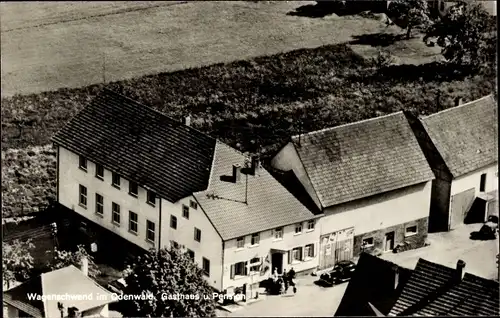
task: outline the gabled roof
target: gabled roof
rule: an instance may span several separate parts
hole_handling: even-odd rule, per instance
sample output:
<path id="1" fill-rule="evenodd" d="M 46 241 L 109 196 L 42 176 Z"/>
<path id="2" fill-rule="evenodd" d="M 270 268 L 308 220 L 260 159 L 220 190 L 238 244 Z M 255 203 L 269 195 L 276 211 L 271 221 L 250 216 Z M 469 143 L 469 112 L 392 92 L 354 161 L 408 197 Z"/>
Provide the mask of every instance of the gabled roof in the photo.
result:
<path id="1" fill-rule="evenodd" d="M 349 283 L 337 310 L 334 316 L 376 316 L 376 310 L 380 311 L 383 315 L 387 315 L 394 304 L 410 276 L 412 271 L 408 269 L 400 267 L 390 262 L 362 252 L 359 259 L 353 276 Z M 395 268 L 397 268 L 399 275 L 397 288 L 395 290 Z"/>
<path id="2" fill-rule="evenodd" d="M 444 160 L 449 170 L 455 178 L 497 162 L 498 152 L 497 148 L 498 140 L 498 127 L 497 104 L 492 94 L 480 99 L 424 117 L 421 120 L 429 136 Z"/>
<path id="3" fill-rule="evenodd" d="M 403 112 L 398 112 L 392 114 L 313 132 L 299 136 L 292 137 L 292 141 L 323 207 L 326 207 L 386 192 L 432 180 L 434 176 Z"/>
<path id="4" fill-rule="evenodd" d="M 104 90 L 53 137 L 53 142 L 93 162 L 101 164 L 106 168 L 155 192 L 168 201 L 175 202 L 195 192 L 206 189 L 208 182 L 216 140 L 161 113 L 114 92 Z"/>
<path id="5" fill-rule="evenodd" d="M 101 287 L 91 279 L 83 274 L 79 269 L 73 265 L 46 273 L 45 273 L 3 293 L 4 298 L 3 301 L 35 317 L 60 317 L 60 312 L 56 303 L 61 302 L 64 306 L 65 310 L 73 306 L 78 308 L 80 312 L 105 305 L 113 302 L 110 292 Z M 29 300 L 28 294 L 52 297 L 59 295 L 93 295 L 92 299 L 86 300 L 56 299 L 43 301 L 39 300 Z M 97 295 L 101 295 L 98 299 Z"/>
<path id="6" fill-rule="evenodd" d="M 222 143 L 217 142 L 210 183 L 207 190 L 193 194 L 201 207 L 204 211 L 223 240 L 228 240 L 258 232 L 317 218 L 289 192 L 266 170 L 261 165 L 257 170 L 254 176 L 241 173 L 240 180 L 236 183 L 221 181 L 219 177 L 233 175 L 232 167 L 237 164 L 245 168 L 246 157 L 236 150 Z"/>

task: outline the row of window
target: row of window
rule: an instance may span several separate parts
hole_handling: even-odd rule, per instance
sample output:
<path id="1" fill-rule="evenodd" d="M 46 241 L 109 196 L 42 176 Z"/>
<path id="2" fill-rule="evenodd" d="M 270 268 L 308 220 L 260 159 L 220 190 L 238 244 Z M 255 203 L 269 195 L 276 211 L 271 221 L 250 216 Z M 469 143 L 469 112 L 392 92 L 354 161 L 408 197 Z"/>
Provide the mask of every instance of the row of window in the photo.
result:
<path id="1" fill-rule="evenodd" d="M 413 226 L 406 227 L 405 231 L 405 235 L 406 237 L 414 235 L 418 233 L 417 225 L 413 225 Z M 370 247 L 374 245 L 374 238 L 372 237 L 367 237 L 362 240 L 362 247 L 365 248 Z"/>
<path id="2" fill-rule="evenodd" d="M 119 227 L 121 224 L 121 208 L 119 204 L 112 202 L 112 211 L 111 222 Z M 129 231 L 134 234 L 138 235 L 138 214 L 132 211 L 129 211 Z M 95 197 L 95 213 L 103 218 L 104 215 L 104 197 L 96 192 Z M 146 239 L 154 244 L 155 238 L 155 223 L 149 220 L 146 220 Z M 84 185 L 79 185 L 79 205 L 86 209 L 87 209 L 87 189 Z"/>
<path id="3" fill-rule="evenodd" d="M 280 227 L 273 230 L 275 240 L 279 240 L 283 239 L 284 227 Z M 255 233 L 251 235 L 251 246 L 259 245 L 260 241 L 260 233 Z M 245 241 L 246 236 L 241 237 L 237 238 L 237 248 L 244 248 L 246 242 Z M 307 231 L 309 231 L 314 230 L 315 226 L 315 220 L 309 220 L 307 223 Z M 301 234 L 303 230 L 303 225 L 302 223 L 298 223 L 295 227 L 295 234 Z"/>
<path id="4" fill-rule="evenodd" d="M 129 181 L 129 194 L 134 197 L 138 197 L 139 188 L 138 184 L 132 181 Z M 103 166 L 96 163 L 95 166 L 95 177 L 101 180 L 104 180 L 104 174 L 105 170 Z M 122 188 L 121 187 L 121 178 L 119 174 L 112 172 L 112 186 L 118 189 Z M 147 194 L 146 201 L 149 204 L 154 206 L 156 203 L 156 192 L 149 190 L 147 190 Z M 79 168 L 86 172 L 87 172 L 88 163 L 86 158 L 82 156 L 79 156 Z"/>
<path id="5" fill-rule="evenodd" d="M 194 240 L 198 242 L 201 242 L 201 230 L 195 227 L 194 230 Z M 170 227 L 173 229 L 177 229 L 177 217 L 173 215 L 171 215 L 170 220 Z"/>

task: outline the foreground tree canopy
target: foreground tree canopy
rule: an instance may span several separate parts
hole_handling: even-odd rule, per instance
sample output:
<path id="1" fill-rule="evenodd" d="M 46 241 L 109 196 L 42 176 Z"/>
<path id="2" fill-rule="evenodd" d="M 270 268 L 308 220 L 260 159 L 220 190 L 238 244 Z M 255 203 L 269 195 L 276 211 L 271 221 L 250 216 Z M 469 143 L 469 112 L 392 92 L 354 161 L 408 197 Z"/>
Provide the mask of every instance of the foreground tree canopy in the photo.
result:
<path id="1" fill-rule="evenodd" d="M 3 281 L 4 287 L 9 288 L 11 284 L 17 280 L 24 280 L 29 278 L 30 271 L 33 269 L 34 260 L 29 251 L 35 247 L 30 240 L 24 241 L 15 240 L 9 243 L 5 242 L 2 243 L 2 263 Z"/>
<path id="2" fill-rule="evenodd" d="M 410 1 L 406 0 L 396 0 L 390 2 L 388 9 L 388 14 L 393 17 L 400 21 L 401 25 L 406 28 L 406 38 L 409 39 L 412 34 L 411 32 L 417 27 L 424 28 L 424 29 L 430 26 L 431 22 L 429 9 L 427 0 L 414 0 Z"/>
<path id="3" fill-rule="evenodd" d="M 124 295 L 144 295 L 151 296 L 141 299 L 127 299 L 120 302 L 121 311 L 124 316 L 133 317 L 215 317 L 216 301 L 213 296 L 214 290 L 207 282 L 201 269 L 180 249 L 172 248 L 158 251 L 152 250 L 143 256 L 137 258 L 129 273 L 125 278 L 126 284 Z"/>

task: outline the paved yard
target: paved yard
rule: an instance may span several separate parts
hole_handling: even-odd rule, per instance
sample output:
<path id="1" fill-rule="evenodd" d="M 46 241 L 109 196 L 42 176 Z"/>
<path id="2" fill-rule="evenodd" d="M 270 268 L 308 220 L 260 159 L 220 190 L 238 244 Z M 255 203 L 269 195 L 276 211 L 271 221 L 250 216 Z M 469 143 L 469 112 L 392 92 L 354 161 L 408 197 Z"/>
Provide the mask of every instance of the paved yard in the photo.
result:
<path id="1" fill-rule="evenodd" d="M 482 241 L 474 241 L 469 239 L 470 232 L 479 230 L 482 224 L 473 224 L 471 225 L 463 225 L 459 228 L 449 232 L 441 233 L 429 234 L 429 238 L 430 246 L 397 254 L 390 253 L 382 255 L 382 258 L 393 262 L 401 266 L 409 268 L 414 268 L 419 258 L 423 258 L 450 267 L 455 267 L 458 259 L 462 259 L 466 264 L 465 271 L 489 279 L 497 278 L 498 273 L 495 257 L 499 250 L 499 244 L 498 240 Z"/>
<path id="2" fill-rule="evenodd" d="M 230 317 L 265 316 L 292 316 L 296 317 L 327 316 L 333 316 L 341 300 L 347 286 L 347 283 L 332 287 L 323 288 L 313 284 L 317 277 L 309 276 L 297 278 L 297 294 L 294 295 L 289 289 L 289 295 L 281 296 L 267 296 L 267 299 L 250 304 L 230 313 L 224 312 L 220 312 L 219 316 Z"/>

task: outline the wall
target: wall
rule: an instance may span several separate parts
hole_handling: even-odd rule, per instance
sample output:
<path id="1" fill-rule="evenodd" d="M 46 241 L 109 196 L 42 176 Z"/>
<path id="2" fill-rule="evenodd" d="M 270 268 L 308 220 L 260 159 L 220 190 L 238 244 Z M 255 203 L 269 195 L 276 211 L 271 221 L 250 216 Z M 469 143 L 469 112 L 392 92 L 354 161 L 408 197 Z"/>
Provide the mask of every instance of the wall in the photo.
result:
<path id="1" fill-rule="evenodd" d="M 108 307 L 110 307 L 106 304 L 107 305 L 101 306 L 87 310 L 82 313 L 82 317 L 109 317 L 109 312 Z"/>
<path id="2" fill-rule="evenodd" d="M 428 218 L 430 206 L 431 181 L 424 183 L 393 191 L 388 193 L 370 197 L 327 208 L 324 212 L 325 214 L 322 221 L 321 234 L 326 234 L 354 226 L 354 235 L 358 235 L 424 218 Z"/>
<path id="3" fill-rule="evenodd" d="M 15 318 L 19 317 L 19 310 L 16 308 L 8 304 L 5 306 L 4 307 L 4 313 L 6 313 L 6 317 L 11 318 Z"/>
<path id="4" fill-rule="evenodd" d="M 187 249 L 194 251 L 195 255 L 195 260 L 201 269 L 203 256 L 210 261 L 210 277 L 207 279 L 213 287 L 221 290 L 222 284 L 221 278 L 222 266 L 222 242 L 221 238 L 206 215 L 198 204 L 197 209 L 189 208 L 189 219 L 184 218 L 182 208 L 183 204 L 190 208 L 190 201 L 197 201 L 191 196 L 174 203 L 162 199 L 162 217 L 161 226 L 162 230 L 161 247 L 169 247 L 171 239 Z M 194 241 L 194 229 L 195 227 L 201 230 L 201 242 Z M 170 227 L 170 216 L 173 215 L 177 217 L 177 230 Z"/>
<path id="5" fill-rule="evenodd" d="M 293 144 L 290 141 L 284 148 L 280 150 L 278 154 L 272 159 L 271 164 L 274 168 L 284 171 L 288 171 L 293 170 L 296 176 L 300 181 L 310 196 L 321 210 L 321 205 L 315 191 L 305 170 L 303 166 L 299 156 Z"/>
<path id="6" fill-rule="evenodd" d="M 154 207 L 146 202 L 147 191 L 143 188 L 139 187 L 138 192 L 138 196 L 134 197 L 128 194 L 129 184 L 128 180 L 121 178 L 120 183 L 120 190 L 111 185 L 112 179 L 112 175 L 111 171 L 105 168 L 103 181 L 95 177 L 95 163 L 87 160 L 87 173 L 79 168 L 79 156 L 59 146 L 59 167 L 58 171 L 59 189 L 59 202 L 63 205 L 73 210 L 77 213 L 135 244 L 145 249 L 156 248 L 158 243 L 159 213 L 159 207 L 160 201 L 157 197 L 156 206 Z M 155 244 L 146 240 L 146 220 L 150 220 L 156 224 L 156 233 Z M 136 235 L 129 231 L 129 210 L 138 214 L 138 232 Z M 104 212 L 102 217 L 95 213 L 95 196 L 96 192 L 104 197 Z M 87 208 L 85 209 L 79 205 L 79 185 L 87 186 Z M 112 223 L 112 202 L 119 204 L 121 213 L 119 226 Z"/>
<path id="7" fill-rule="evenodd" d="M 240 262 L 250 261 L 252 258 L 259 257 L 265 258 L 269 255 L 270 262 L 270 249 L 278 249 L 288 251 L 294 248 L 311 244 L 315 244 L 315 257 L 309 260 L 292 264 L 288 264 L 287 254 L 283 255 L 284 264 L 282 268 L 287 269 L 293 267 L 296 272 L 312 269 L 318 267 L 319 235 L 319 229 L 321 226 L 321 219 L 317 219 L 314 230 L 307 231 L 307 222 L 303 222 L 303 229 L 302 234 L 295 234 L 295 224 L 284 227 L 283 235 L 283 239 L 277 241 L 272 230 L 264 231 L 260 233 L 260 244 L 257 246 L 251 246 L 251 235 L 245 236 L 245 248 L 237 249 L 237 239 L 233 239 L 225 242 L 224 259 L 224 289 L 230 289 L 236 287 L 240 287 L 244 284 L 250 284 L 259 282 L 269 277 L 270 271 L 264 275 L 256 274 L 252 277 L 248 276 L 235 277 L 235 279 L 230 279 L 230 265 Z"/>
<path id="8" fill-rule="evenodd" d="M 472 172 L 454 179 L 451 185 L 451 195 L 457 194 L 472 188 L 476 188 L 476 197 L 479 193 L 480 179 L 481 174 L 485 173 L 487 174 L 486 181 L 486 187 L 485 192 L 490 192 L 498 189 L 498 178 L 496 174 L 498 170 L 498 163 L 494 163 L 486 167 Z"/>
<path id="9" fill-rule="evenodd" d="M 432 181 L 431 206 L 429 217 L 429 227 L 428 231 L 431 233 L 435 232 L 446 231 L 448 230 L 449 217 L 450 205 L 451 181 L 447 181 L 440 178 L 436 178 L 436 179 Z"/>

